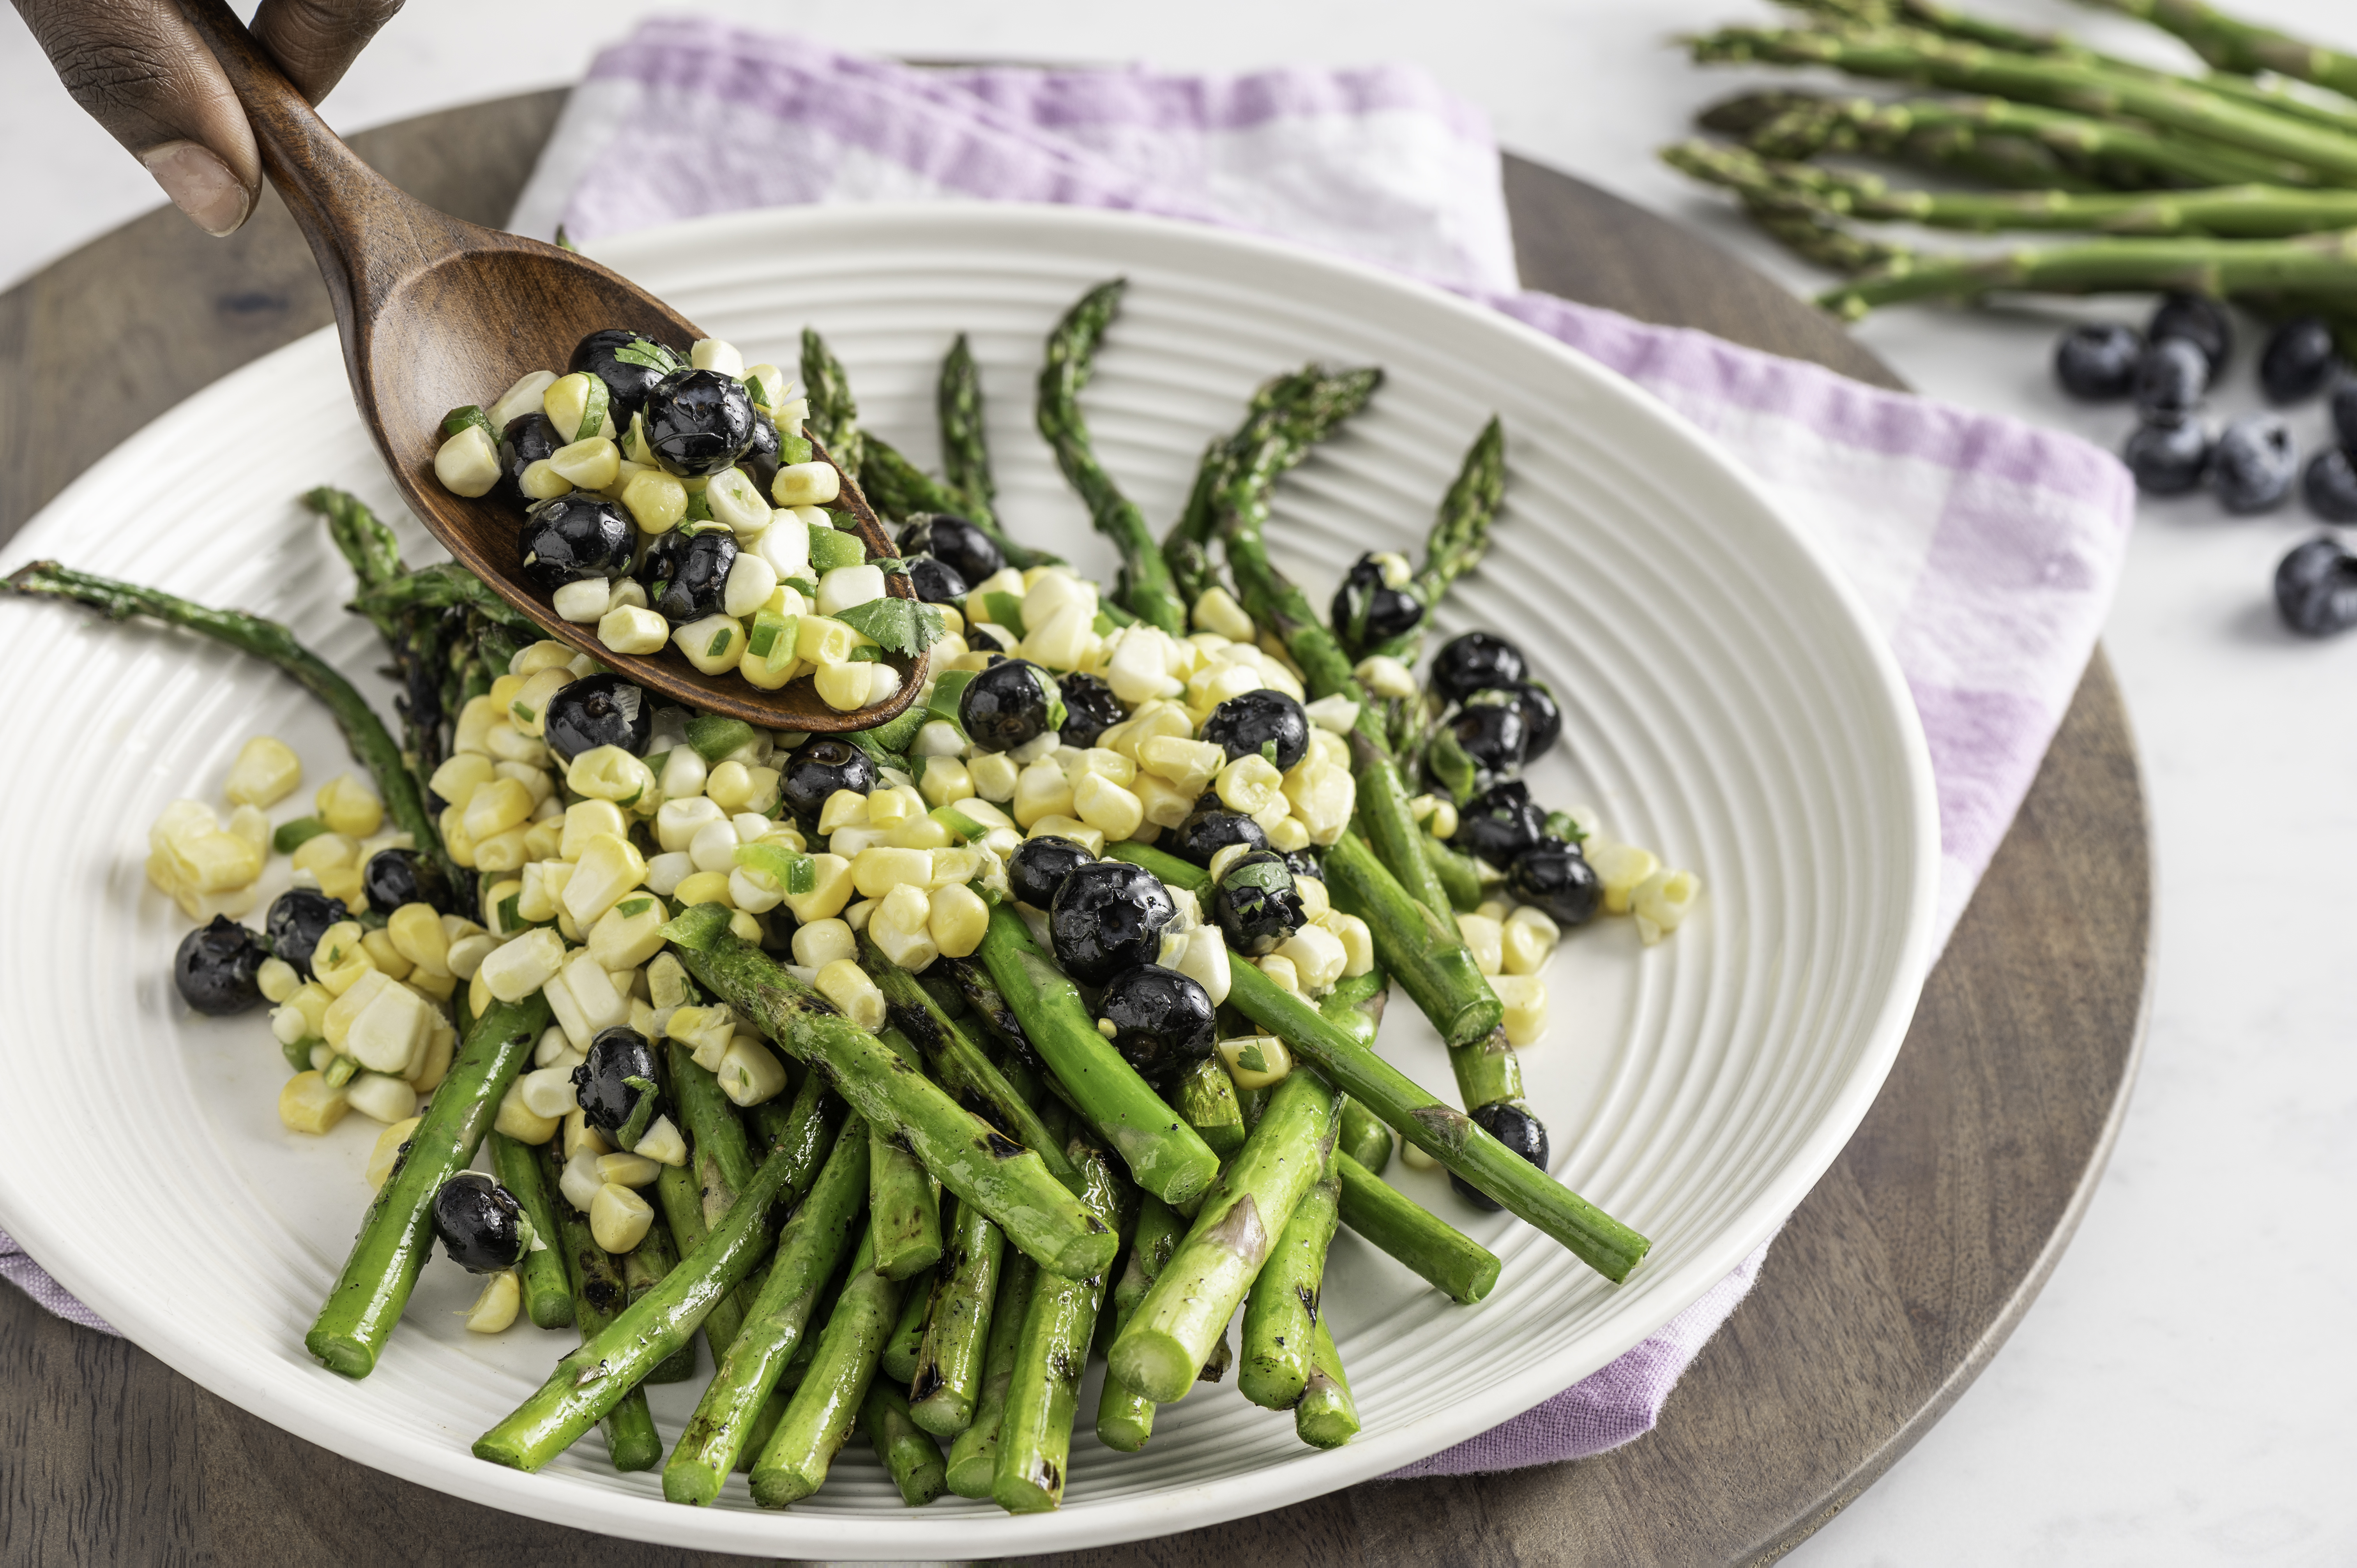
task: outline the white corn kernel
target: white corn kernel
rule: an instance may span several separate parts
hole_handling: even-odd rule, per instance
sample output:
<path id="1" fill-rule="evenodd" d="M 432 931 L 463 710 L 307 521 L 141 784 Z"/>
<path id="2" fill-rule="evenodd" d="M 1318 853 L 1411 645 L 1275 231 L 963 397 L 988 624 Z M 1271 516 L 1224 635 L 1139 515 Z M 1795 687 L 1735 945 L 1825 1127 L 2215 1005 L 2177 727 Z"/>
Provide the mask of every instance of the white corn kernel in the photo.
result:
<path id="1" fill-rule="evenodd" d="M 815 970 L 838 960 L 855 959 L 857 951 L 857 940 L 847 925 L 839 918 L 830 918 L 803 924 L 792 936 L 791 946 L 795 963 Z"/>
<path id="2" fill-rule="evenodd" d="M 609 1253 L 621 1254 L 634 1250 L 651 1229 L 654 1216 L 652 1208 L 631 1189 L 608 1182 L 598 1187 L 588 1209 L 593 1236 L 598 1246 Z"/>
<path id="3" fill-rule="evenodd" d="M 690 354 L 691 366 L 694 369 L 713 371 L 732 378 L 742 376 L 745 369 L 741 354 L 736 347 L 725 340 L 715 338 L 700 338 L 692 343 Z"/>
<path id="4" fill-rule="evenodd" d="M 1502 928 L 1499 920 L 1479 914 L 1461 914 L 1456 917 L 1460 937 L 1470 951 L 1480 972 L 1486 976 L 1498 976 L 1503 969 Z"/>
<path id="5" fill-rule="evenodd" d="M 1426 825 L 1435 838 L 1446 842 L 1454 838 L 1459 822 L 1458 811 L 1453 801 L 1446 799 L 1437 800 Z"/>
<path id="6" fill-rule="evenodd" d="M 465 1315 L 467 1331 L 481 1334 L 498 1334 L 511 1326 L 519 1313 L 521 1288 L 516 1271 L 505 1268 L 488 1276 L 475 1302 Z"/>
<path id="7" fill-rule="evenodd" d="M 880 1026 L 886 1019 L 887 1007 L 881 992 L 854 961 L 839 960 L 822 967 L 813 985 L 855 1023 L 870 1030 Z"/>
<path id="8" fill-rule="evenodd" d="M 964 755 L 968 743 L 956 725 L 942 719 L 933 719 L 923 725 L 910 748 L 911 757 L 957 757 Z"/>
<path id="9" fill-rule="evenodd" d="M 1584 847 L 1586 857 L 1595 871 L 1601 888 L 1603 908 L 1607 912 L 1618 914 L 1629 912 L 1631 896 L 1636 887 L 1660 869 L 1660 862 L 1652 853 L 1633 845 L 1593 838 Z"/>
<path id="10" fill-rule="evenodd" d="M 748 537 L 766 530 L 773 511 L 752 480 L 740 468 L 731 467 L 712 478 L 704 491 L 705 500 L 715 520 L 740 536 Z M 740 550 L 739 560 L 759 560 L 756 553 Z"/>
<path id="11" fill-rule="evenodd" d="M 1544 982 L 1537 975 L 1500 975 L 1491 979 L 1491 987 L 1504 1009 L 1503 1025 L 1509 1043 L 1520 1049 L 1534 1044 L 1544 1035 L 1547 1019 L 1547 994 Z"/>
<path id="12" fill-rule="evenodd" d="M 1507 975 L 1529 975 L 1540 972 L 1553 947 L 1540 927 L 1530 921 L 1510 918 L 1501 927 L 1501 971 Z"/>
<path id="13" fill-rule="evenodd" d="M 1631 894 L 1631 908 L 1638 921 L 1641 937 L 1650 945 L 1678 927 L 1687 916 L 1701 889 L 1699 878 L 1690 872 L 1664 868 L 1656 870 Z"/>
<path id="14" fill-rule="evenodd" d="M 738 1107 L 748 1107 L 773 1100 L 786 1089 L 788 1080 L 784 1068 L 772 1051 L 760 1042 L 739 1036 L 724 1054 L 716 1074 L 723 1092 Z"/>
<path id="15" fill-rule="evenodd" d="M 742 659 L 747 638 L 743 624 L 725 615 L 716 614 L 681 626 L 673 635 L 672 641 L 698 671 L 708 675 L 719 675 L 736 668 Z"/>
<path id="16" fill-rule="evenodd" d="M 737 909 L 752 914 L 764 914 L 782 902 L 782 888 L 775 878 L 767 874 L 749 867 L 737 866 L 728 871 L 730 901 Z"/>
<path id="17" fill-rule="evenodd" d="M 268 808 L 300 786 L 302 772 L 299 757 L 283 742 L 270 736 L 256 736 L 245 741 L 231 768 L 224 791 L 231 804 Z"/>
<path id="18" fill-rule="evenodd" d="M 1223 587 L 1213 586 L 1199 596 L 1191 610 L 1191 623 L 1200 631 L 1210 631 L 1237 641 L 1251 639 L 1254 630 L 1251 618 Z"/>
<path id="19" fill-rule="evenodd" d="M 780 580 L 808 576 L 809 524 L 792 510 L 780 508 L 770 512 L 769 527 L 761 533 L 754 549 L 768 562 Z"/>
<path id="20" fill-rule="evenodd" d="M 779 578 L 774 567 L 758 553 L 740 551 L 730 569 L 725 586 L 724 611 L 734 618 L 749 618 L 765 606 L 779 587 Z"/>
<path id="21" fill-rule="evenodd" d="M 1011 758 L 1001 753 L 985 753 L 974 757 L 967 765 L 976 797 L 987 802 L 1011 802 L 1019 781 L 1020 768 Z"/>
<path id="22" fill-rule="evenodd" d="M 1374 953 L 1371 929 L 1361 917 L 1329 909 L 1317 918 L 1316 924 L 1334 936 L 1342 945 L 1345 954 L 1344 978 L 1355 977 L 1368 972 L 1373 968 Z"/>
<path id="23" fill-rule="evenodd" d="M 807 506 L 823 507 L 838 500 L 840 494 L 840 477 L 831 464 L 813 461 L 780 467 L 771 487 L 771 497 L 778 506 L 788 509 Z"/>
<path id="24" fill-rule="evenodd" d="M 264 960 L 256 972 L 257 985 L 265 1000 L 275 1005 L 286 1003 L 302 985 L 301 974 L 284 960 L 272 957 Z"/>
<path id="25" fill-rule="evenodd" d="M 552 1066 L 521 1075 L 518 1081 L 522 1087 L 522 1099 L 527 1109 L 543 1117 L 559 1118 L 577 1108 L 576 1091 L 569 1068 Z"/>
<path id="26" fill-rule="evenodd" d="M 832 569 L 818 579 L 816 607 L 820 615 L 832 617 L 845 609 L 885 597 L 887 591 L 882 568 L 872 564 L 860 564 Z"/>
<path id="27" fill-rule="evenodd" d="M 602 623 L 608 613 L 610 587 L 604 578 L 591 578 L 565 584 L 552 595 L 552 606 L 558 617 L 569 623 L 579 624 Z"/>
<path id="28" fill-rule="evenodd" d="M 1284 777 L 1271 762 L 1255 753 L 1232 761 L 1221 769 L 1214 787 L 1222 801 L 1232 810 L 1252 816 L 1267 808 L 1281 796 Z"/>
<path id="29" fill-rule="evenodd" d="M 1144 822 L 1144 804 L 1137 795 L 1101 774 L 1090 774 L 1082 778 L 1072 795 L 1079 819 L 1102 831 L 1107 842 L 1122 842 L 1134 835 Z"/>
<path id="30" fill-rule="evenodd" d="M 661 929 L 668 918 L 662 901 L 650 894 L 623 897 L 588 929 L 587 946 L 598 963 L 609 970 L 632 970 L 652 959 L 664 946 Z"/>
<path id="31" fill-rule="evenodd" d="M 417 1093 L 399 1078 L 377 1072 L 362 1072 L 355 1075 L 345 1086 L 345 1096 L 350 1107 L 385 1124 L 397 1123 L 417 1114 Z"/>
<path id="32" fill-rule="evenodd" d="M 1229 953 L 1222 933 L 1216 926 L 1200 926 L 1185 934 L 1185 947 L 1171 965 L 1200 984 L 1215 1007 L 1225 1003 L 1232 982 Z"/>
<path id="33" fill-rule="evenodd" d="M 1371 656 L 1360 661 L 1353 672 L 1358 681 L 1373 695 L 1389 698 L 1408 698 L 1416 695 L 1416 683 L 1411 671 L 1397 659 L 1381 654 Z"/>
<path id="34" fill-rule="evenodd" d="M 1269 1087 L 1285 1079 L 1292 1066 L 1289 1052 L 1277 1036 L 1262 1035 L 1219 1041 L 1215 1047 L 1237 1089 L 1247 1090 Z"/>
<path id="35" fill-rule="evenodd" d="M 1314 924 L 1303 926 L 1278 946 L 1277 954 L 1292 961 L 1301 991 L 1313 994 L 1324 992 L 1343 977 L 1347 970 L 1348 953 L 1342 943 L 1332 933 Z"/>
<path id="36" fill-rule="evenodd" d="M 1360 713 L 1360 703 L 1336 693 L 1305 704 L 1304 714 L 1311 725 L 1320 730 L 1336 735 L 1347 735 L 1356 727 Z"/>
<path id="37" fill-rule="evenodd" d="M 1051 815 L 1072 816 L 1074 803 L 1072 787 L 1061 768 L 1044 757 L 1025 767 L 1016 780 L 1010 812 L 1018 825 L 1028 829 L 1043 818 Z"/>
<path id="38" fill-rule="evenodd" d="M 698 833 L 711 825 L 726 823 L 727 814 L 718 803 L 695 794 L 683 799 L 671 798 L 666 790 L 667 798 L 655 815 L 655 831 L 659 846 L 666 853 L 689 853 Z"/>
<path id="39" fill-rule="evenodd" d="M 662 1165 L 679 1167 L 687 1164 L 688 1149 L 683 1134 L 668 1116 L 658 1116 L 648 1128 L 631 1152 L 638 1156 Z"/>
<path id="40" fill-rule="evenodd" d="M 597 634 L 601 645 L 613 653 L 632 656 L 657 654 L 670 639 L 669 624 L 661 614 L 644 607 L 628 607 L 608 609 L 597 621 Z"/>
<path id="41" fill-rule="evenodd" d="M 629 1188 L 641 1188 L 651 1185 L 660 1177 L 660 1163 L 635 1152 L 617 1152 L 599 1156 L 597 1160 L 598 1174 L 604 1182 Z"/>
<path id="42" fill-rule="evenodd" d="M 436 478 L 445 489 L 463 497 L 474 498 L 485 495 L 497 484 L 501 473 L 497 446 L 479 425 L 469 424 L 440 444 L 433 462 Z"/>
<path id="43" fill-rule="evenodd" d="M 565 958 L 564 940 L 553 929 L 540 927 L 524 932 L 481 959 L 479 972 L 492 995 L 501 1002 L 519 1002 L 543 987 L 558 973 Z"/>

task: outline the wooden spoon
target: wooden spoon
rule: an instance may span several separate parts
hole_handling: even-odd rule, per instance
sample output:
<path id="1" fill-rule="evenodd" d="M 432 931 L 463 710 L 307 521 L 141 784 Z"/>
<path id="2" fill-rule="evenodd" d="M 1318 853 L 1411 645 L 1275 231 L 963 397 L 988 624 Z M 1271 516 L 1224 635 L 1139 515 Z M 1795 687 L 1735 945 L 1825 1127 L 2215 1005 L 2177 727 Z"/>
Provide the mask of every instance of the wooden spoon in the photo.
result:
<path id="1" fill-rule="evenodd" d="M 189 20 L 221 63 L 254 130 L 264 169 L 309 242 L 331 297 L 357 408 L 410 508 L 453 556 L 542 628 L 648 689 L 688 705 L 777 730 L 834 732 L 868 728 L 902 712 L 923 685 L 927 658 L 890 657 L 901 685 L 888 701 L 846 714 L 830 709 L 805 677 L 777 692 L 761 691 L 733 673 L 705 676 L 672 646 L 651 657 L 608 651 L 589 628 L 557 617 L 547 595 L 521 577 L 520 512 L 491 497 L 469 500 L 444 489 L 432 471 L 445 413 L 460 404 L 487 404 L 528 372 L 565 370 L 579 339 L 598 328 L 623 328 L 680 349 L 706 335 L 630 282 L 572 251 L 456 220 L 413 199 L 371 170 L 327 126 L 222 0 L 181 0 Z M 871 559 L 898 553 L 855 481 L 842 475 L 842 499 Z M 886 586 L 895 597 L 914 597 L 908 577 L 890 573 Z"/>

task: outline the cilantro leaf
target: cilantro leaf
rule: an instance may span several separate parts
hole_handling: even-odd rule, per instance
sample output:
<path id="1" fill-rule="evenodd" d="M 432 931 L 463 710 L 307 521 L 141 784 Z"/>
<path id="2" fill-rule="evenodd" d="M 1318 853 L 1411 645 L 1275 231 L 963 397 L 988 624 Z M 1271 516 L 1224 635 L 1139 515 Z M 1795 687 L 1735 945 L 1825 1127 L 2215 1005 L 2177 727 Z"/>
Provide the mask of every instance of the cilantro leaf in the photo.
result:
<path id="1" fill-rule="evenodd" d="M 655 371 L 666 376 L 686 367 L 684 362 L 675 351 L 663 345 L 643 338 L 634 338 L 630 342 L 616 349 L 613 356 L 617 361 Z"/>
<path id="2" fill-rule="evenodd" d="M 888 650 L 913 655 L 921 653 L 940 639 L 943 631 L 943 619 L 936 607 L 920 601 L 884 597 L 845 608 L 834 617 Z"/>

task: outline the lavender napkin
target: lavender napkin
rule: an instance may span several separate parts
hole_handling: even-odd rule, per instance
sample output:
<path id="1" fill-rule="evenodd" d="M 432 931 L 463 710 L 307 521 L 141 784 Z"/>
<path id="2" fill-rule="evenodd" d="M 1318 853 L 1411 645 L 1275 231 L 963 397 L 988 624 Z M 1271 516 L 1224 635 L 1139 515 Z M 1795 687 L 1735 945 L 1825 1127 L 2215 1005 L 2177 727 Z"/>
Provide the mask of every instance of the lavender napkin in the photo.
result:
<path id="1" fill-rule="evenodd" d="M 1943 943 L 2018 809 L 2090 654 L 2118 575 L 2134 499 L 2130 479 L 2112 457 L 2071 437 L 1872 389 L 1822 370 L 1519 288 L 1496 152 L 1484 117 L 1411 67 L 1276 70 L 1230 78 L 1167 76 L 1141 70 L 916 70 L 693 20 L 659 19 L 600 57 L 576 91 L 511 223 L 545 239 L 562 225 L 581 242 L 703 213 L 801 202 L 1006 199 L 1125 209 L 1236 227 L 1346 253 L 1484 299 L 1647 388 L 1718 439 L 1844 566 L 1898 657 L 1923 718 L 1938 787 L 1943 853 L 1938 907 Z M 1650 1431 L 1677 1379 L 1751 1287 L 1766 1247 L 1677 1318 L 1611 1365 L 1513 1421 L 1396 1474 L 1458 1475 L 1587 1456 Z M 102 1326 L 0 1235 L 0 1270 L 53 1311 Z"/>

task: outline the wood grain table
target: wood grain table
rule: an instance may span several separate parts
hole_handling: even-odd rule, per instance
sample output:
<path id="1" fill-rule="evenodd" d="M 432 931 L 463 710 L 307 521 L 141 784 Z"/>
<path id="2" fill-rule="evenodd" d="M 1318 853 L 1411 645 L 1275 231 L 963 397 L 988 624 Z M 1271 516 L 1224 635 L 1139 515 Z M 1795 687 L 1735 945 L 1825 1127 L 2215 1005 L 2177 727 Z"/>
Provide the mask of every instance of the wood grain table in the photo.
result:
<path id="1" fill-rule="evenodd" d="M 1308 1565 L 1682 1564 L 1774 1560 L 1857 1496 L 1947 1410 L 2018 1323 L 2072 1232 L 2118 1129 L 2142 1038 L 2149 979 L 2149 837 L 2136 761 L 2117 689 L 2099 651 L 2023 810 L 1931 979 L 1898 1065 L 1856 1137 L 1787 1225 L 1751 1295 L 1697 1359 L 1649 1436 L 1588 1462 L 1470 1478 L 1362 1485 L 1262 1517 L 1161 1540 L 1052 1559 L 1059 1565 L 1149 1563 L 1186 1568 L 1255 1561 Z M 599 1539 L 464 1503 L 340 1459 L 212 1396 L 126 1342 L 70 1326 L 0 1288 L 0 1562 L 283 1564 L 553 1563 L 583 1560 Z M 214 242 L 168 209 L 135 221 L 0 296 L 0 538 L 137 427 L 229 371 L 330 320 L 326 295 L 285 210 L 270 196 L 239 237 Z M 1506 184 L 1525 282 L 1652 321 L 1690 325 L 1889 387 L 1898 381 L 1830 321 L 1694 235 L 1562 175 L 1510 158 Z M 549 130 L 562 96 L 551 91 L 427 116 L 356 137 L 364 157 L 425 201 L 479 222 L 500 222 Z M 631 1545 L 646 1568 L 736 1560 Z"/>

